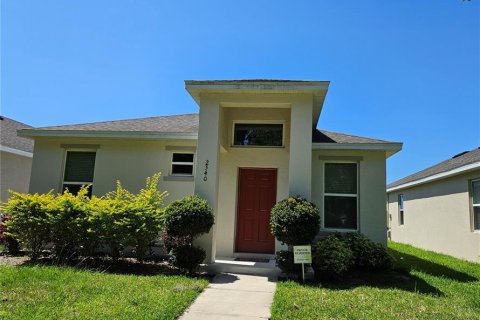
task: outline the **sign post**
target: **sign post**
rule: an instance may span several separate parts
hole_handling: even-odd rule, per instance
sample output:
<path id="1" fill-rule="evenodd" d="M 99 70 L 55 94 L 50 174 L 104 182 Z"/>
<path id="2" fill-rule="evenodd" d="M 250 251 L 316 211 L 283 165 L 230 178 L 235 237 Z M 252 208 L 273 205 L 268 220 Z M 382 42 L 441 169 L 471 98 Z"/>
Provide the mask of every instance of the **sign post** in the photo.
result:
<path id="1" fill-rule="evenodd" d="M 305 263 L 312 263 L 311 246 L 309 245 L 304 245 L 300 246 L 295 246 L 293 247 L 294 259 L 294 264 L 302 264 L 302 279 L 304 283 L 305 281 L 304 266 Z"/>

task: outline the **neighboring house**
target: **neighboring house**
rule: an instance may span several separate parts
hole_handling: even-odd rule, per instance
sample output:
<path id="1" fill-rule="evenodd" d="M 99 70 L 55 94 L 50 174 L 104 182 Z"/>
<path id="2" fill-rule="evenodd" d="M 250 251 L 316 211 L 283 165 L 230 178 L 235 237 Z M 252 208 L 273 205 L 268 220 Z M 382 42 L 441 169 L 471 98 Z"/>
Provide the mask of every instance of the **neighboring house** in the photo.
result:
<path id="1" fill-rule="evenodd" d="M 60 191 L 65 188 L 76 190 L 83 184 L 92 183 L 92 194 L 102 195 L 115 188 L 115 180 L 119 179 L 127 189 L 134 191 L 143 186 L 145 178 L 160 170 L 163 174 L 160 188 L 169 191 L 169 201 L 195 193 L 208 200 L 215 212 L 216 223 L 209 234 L 197 241 L 207 252 L 207 261 L 214 261 L 215 257 L 232 257 L 240 253 L 254 253 L 268 255 L 283 247 L 270 233 L 269 222 L 270 209 L 277 202 L 289 196 L 301 195 L 318 204 L 322 215 L 321 231 L 360 231 L 376 242 L 386 244 L 387 221 L 385 204 L 386 172 L 386 158 L 402 149 L 401 144 L 320 130 L 316 129 L 329 84 L 324 81 L 239 80 L 235 81 L 186 81 L 186 89 L 199 106 L 199 114 L 189 114 L 20 130 L 20 135 L 35 139 L 35 147 L 30 192 Z"/>
<path id="2" fill-rule="evenodd" d="M 0 115 L 0 202 L 6 202 L 10 196 L 9 189 L 19 192 L 28 192 L 31 170 L 34 144 L 32 140 L 17 136 L 17 130 L 32 127 Z"/>
<path id="3" fill-rule="evenodd" d="M 461 153 L 450 159 L 392 183 L 387 186 L 388 200 L 388 209 L 390 224 L 390 235 L 392 240 L 409 244 L 434 251 L 473 261 L 480 262 L 480 149 L 475 149 L 471 151 Z"/>

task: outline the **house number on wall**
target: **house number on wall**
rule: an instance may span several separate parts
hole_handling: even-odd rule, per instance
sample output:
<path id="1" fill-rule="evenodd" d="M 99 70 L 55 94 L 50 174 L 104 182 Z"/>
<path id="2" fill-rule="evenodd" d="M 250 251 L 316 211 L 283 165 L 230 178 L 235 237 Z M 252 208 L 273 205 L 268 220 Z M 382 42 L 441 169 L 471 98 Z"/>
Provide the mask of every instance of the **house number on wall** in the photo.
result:
<path id="1" fill-rule="evenodd" d="M 207 173 L 208 175 L 208 170 L 209 160 L 206 160 L 205 163 L 204 177 L 203 180 L 206 181 L 208 180 Z"/>

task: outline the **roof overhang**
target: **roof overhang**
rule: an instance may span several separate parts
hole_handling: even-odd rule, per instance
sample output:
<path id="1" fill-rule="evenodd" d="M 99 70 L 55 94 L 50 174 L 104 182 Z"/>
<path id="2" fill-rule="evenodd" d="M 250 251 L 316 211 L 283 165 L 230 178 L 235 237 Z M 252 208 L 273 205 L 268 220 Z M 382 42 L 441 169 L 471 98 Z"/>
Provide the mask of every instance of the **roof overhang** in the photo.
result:
<path id="1" fill-rule="evenodd" d="M 330 81 L 306 81 L 284 80 L 185 80 L 185 88 L 200 107 L 201 95 L 206 93 L 210 94 L 221 93 L 274 93 L 285 94 L 311 94 L 313 98 L 313 125 L 316 126 L 322 109 L 329 86 Z"/>
<path id="2" fill-rule="evenodd" d="M 347 150 L 358 151 L 356 150 L 365 151 L 386 151 L 387 158 L 400 151 L 401 151 L 403 144 L 395 142 L 393 143 L 332 143 L 312 143 L 312 150 Z"/>
<path id="3" fill-rule="evenodd" d="M 406 183 L 393 187 L 387 188 L 387 192 L 391 192 L 411 187 L 430 182 L 461 174 L 469 172 L 480 168 L 480 161 L 475 163 L 469 164 L 464 166 L 447 171 L 436 174 L 417 180 Z"/>
<path id="4" fill-rule="evenodd" d="M 44 137 L 58 137 L 81 138 L 99 138 L 114 139 L 118 138 L 125 139 L 141 139 L 164 140 L 197 140 L 198 136 L 196 132 L 192 133 L 158 132 L 154 132 L 146 131 L 148 132 L 134 131 L 96 131 L 74 130 L 49 130 L 23 129 L 18 131 L 18 136 L 27 138 Z"/>
<path id="5" fill-rule="evenodd" d="M 0 151 L 3 152 L 14 154 L 20 156 L 31 158 L 33 157 L 33 154 L 34 153 L 21 150 L 14 148 L 9 147 L 0 145 Z"/>

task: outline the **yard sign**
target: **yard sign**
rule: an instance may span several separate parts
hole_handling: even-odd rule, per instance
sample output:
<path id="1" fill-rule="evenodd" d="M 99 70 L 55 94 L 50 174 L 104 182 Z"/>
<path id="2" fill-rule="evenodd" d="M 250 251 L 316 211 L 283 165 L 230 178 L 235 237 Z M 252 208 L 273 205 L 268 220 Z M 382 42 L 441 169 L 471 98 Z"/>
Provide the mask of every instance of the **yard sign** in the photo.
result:
<path id="1" fill-rule="evenodd" d="M 297 264 L 302 264 L 302 277 L 303 281 L 305 281 L 304 268 L 304 264 L 307 263 L 312 263 L 311 249 L 311 245 L 306 245 L 302 246 L 295 246 L 293 247 L 294 259 L 294 263 Z"/>

